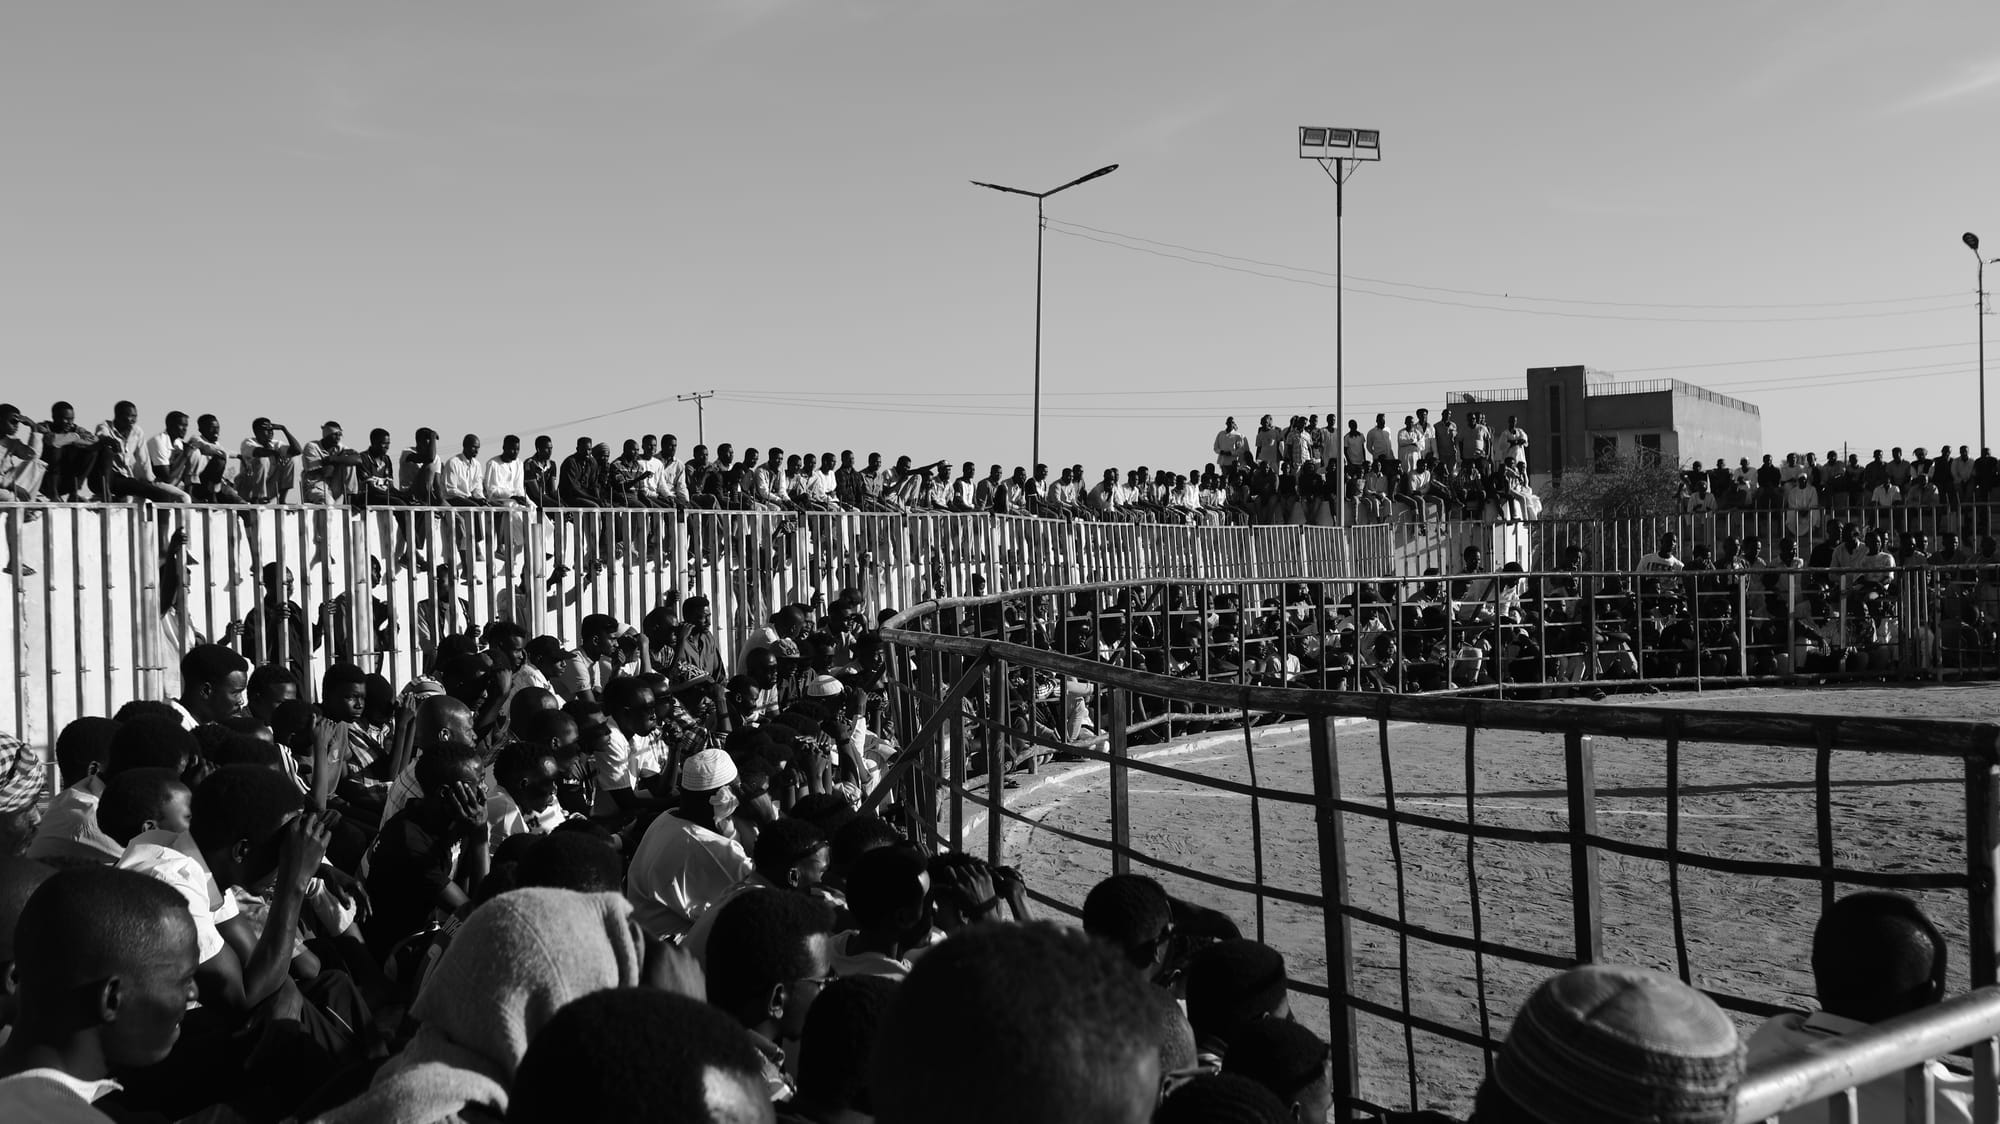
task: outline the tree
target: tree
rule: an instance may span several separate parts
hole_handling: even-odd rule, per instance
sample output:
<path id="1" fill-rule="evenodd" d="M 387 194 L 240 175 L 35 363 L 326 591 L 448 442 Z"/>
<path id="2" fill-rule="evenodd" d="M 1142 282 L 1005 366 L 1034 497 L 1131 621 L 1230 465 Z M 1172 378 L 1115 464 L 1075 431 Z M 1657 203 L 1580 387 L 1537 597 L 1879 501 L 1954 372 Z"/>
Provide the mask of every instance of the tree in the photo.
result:
<path id="1" fill-rule="evenodd" d="M 1666 517 L 1679 513 L 1683 479 L 1677 467 L 1648 452 L 1635 456 L 1614 454 L 1600 458 L 1593 471 L 1570 470 L 1553 483 L 1544 503 L 1542 518 L 1585 520 Z"/>

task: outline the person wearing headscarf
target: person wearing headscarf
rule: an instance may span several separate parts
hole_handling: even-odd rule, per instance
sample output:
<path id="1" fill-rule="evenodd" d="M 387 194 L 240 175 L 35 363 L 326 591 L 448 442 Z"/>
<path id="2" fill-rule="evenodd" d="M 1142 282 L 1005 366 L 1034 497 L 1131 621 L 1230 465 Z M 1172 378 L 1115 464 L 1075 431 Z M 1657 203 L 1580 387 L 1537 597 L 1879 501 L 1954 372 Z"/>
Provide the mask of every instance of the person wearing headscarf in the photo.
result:
<path id="1" fill-rule="evenodd" d="M 503 894 L 475 910 L 455 935 L 410 1010 L 421 1026 L 408 1046 L 379 1070 L 366 1093 L 315 1118 L 319 1124 L 430 1124 L 502 1117 L 508 1109 L 508 1088 L 533 1036 L 568 1002 L 600 990 L 639 986 L 648 966 L 647 943 L 622 895 L 530 887 Z"/>

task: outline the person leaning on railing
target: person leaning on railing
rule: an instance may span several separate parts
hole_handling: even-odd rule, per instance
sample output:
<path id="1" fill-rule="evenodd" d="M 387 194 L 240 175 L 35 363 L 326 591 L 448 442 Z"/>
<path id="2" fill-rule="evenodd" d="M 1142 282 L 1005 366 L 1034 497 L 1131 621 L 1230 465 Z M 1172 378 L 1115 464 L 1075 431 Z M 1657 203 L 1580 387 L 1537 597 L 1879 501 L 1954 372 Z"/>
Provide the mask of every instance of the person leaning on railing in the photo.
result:
<path id="1" fill-rule="evenodd" d="M 1921 1010 L 1942 1001 L 1946 987 L 1948 947 L 1942 934 L 1913 900 L 1893 892 L 1865 891 L 1844 897 L 1826 909 L 1814 931 L 1811 961 L 1820 1009 L 1808 1014 L 1783 1014 L 1766 1021 L 1749 1039 L 1748 1056 L 1753 1065 L 1786 1060 L 1891 1018 Z M 1969 1124 L 1972 1120 L 1972 1077 L 1938 1060 L 1925 1063 L 1933 1086 L 1933 1124 Z M 1909 1120 L 1903 1077 L 1895 1074 L 1859 1088 L 1859 1121 L 1890 1122 Z M 1821 1101 L 1784 1113 L 1780 1124 L 1819 1124 L 1830 1119 L 1829 1102 Z"/>

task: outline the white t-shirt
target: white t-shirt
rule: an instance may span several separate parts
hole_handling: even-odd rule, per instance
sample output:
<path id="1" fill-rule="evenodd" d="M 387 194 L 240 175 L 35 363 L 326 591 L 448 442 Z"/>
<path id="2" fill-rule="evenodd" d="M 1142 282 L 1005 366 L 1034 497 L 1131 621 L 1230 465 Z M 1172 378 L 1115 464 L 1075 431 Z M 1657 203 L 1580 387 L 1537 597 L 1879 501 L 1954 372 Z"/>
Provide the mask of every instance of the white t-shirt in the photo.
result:
<path id="1" fill-rule="evenodd" d="M 148 875 L 174 888 L 186 900 L 196 928 L 200 963 L 206 963 L 222 951 L 225 943 L 217 927 L 239 915 L 233 896 L 224 892 L 208 869 L 191 837 L 155 829 L 134 837 L 117 863 L 119 868 Z"/>
<path id="2" fill-rule="evenodd" d="M 668 813 L 658 816 L 644 833 L 627 874 L 626 892 L 633 905 L 633 916 L 648 934 L 656 938 L 679 938 L 689 931 L 700 914 L 753 872 L 751 862 L 737 841 Z"/>
<path id="3" fill-rule="evenodd" d="M 1778 1015 L 1758 1027 L 1747 1043 L 1747 1062 L 1752 1068 L 1764 1062 L 1796 1055 L 1856 1031 L 1866 1029 L 1868 1025 L 1820 1011 L 1810 1015 L 1792 1014 Z M 1972 1109 L 1973 1092 L 1971 1076 L 1953 1070 L 1934 1060 L 1925 1064 L 1934 1081 L 1934 1118 L 1937 1124 L 1969 1124 L 1973 1120 Z M 1859 1120 L 1898 1122 L 1906 1120 L 1903 1076 L 1900 1072 L 1859 1087 Z M 1824 1100 L 1783 1113 L 1779 1118 L 1780 1124 L 1823 1124 L 1830 1119 L 1830 1103 Z"/>
<path id="4" fill-rule="evenodd" d="M 607 746 L 594 757 L 593 768 L 597 789 L 593 804 L 593 813 L 599 815 L 615 814 L 618 809 L 611 792 L 634 790 L 642 779 L 656 775 L 661 771 L 665 749 L 654 735 L 630 740 L 614 723 L 609 727 Z"/>

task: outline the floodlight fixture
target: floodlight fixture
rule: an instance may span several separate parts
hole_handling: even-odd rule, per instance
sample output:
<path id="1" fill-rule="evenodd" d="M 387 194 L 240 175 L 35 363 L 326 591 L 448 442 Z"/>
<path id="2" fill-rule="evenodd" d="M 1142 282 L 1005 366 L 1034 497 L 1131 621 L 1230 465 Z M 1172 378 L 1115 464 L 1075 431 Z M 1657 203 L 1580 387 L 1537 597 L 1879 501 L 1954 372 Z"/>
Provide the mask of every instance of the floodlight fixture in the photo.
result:
<path id="1" fill-rule="evenodd" d="M 1328 160 L 1380 161 L 1380 130 L 1319 126 L 1301 126 L 1299 130 L 1300 157 L 1304 159 Z"/>
<path id="2" fill-rule="evenodd" d="M 1335 473 L 1336 502 L 1341 526 L 1349 525 L 1344 448 L 1345 436 L 1340 424 L 1344 421 L 1343 327 L 1344 323 L 1341 228 L 1344 212 L 1344 184 L 1362 162 L 1375 162 L 1381 160 L 1381 135 L 1379 130 L 1324 126 L 1302 126 L 1298 129 L 1300 158 L 1316 161 L 1334 182 L 1336 189 L 1335 257 L 1336 292 L 1335 349 L 1335 419 L 1331 426 L 1341 444 L 1340 471 Z"/>
<path id="3" fill-rule="evenodd" d="M 1039 464 L 1040 390 L 1043 248 L 1045 228 L 1044 203 L 1047 198 L 1068 189 L 1112 173 L 1120 168 L 1118 164 L 1112 164 L 1097 169 L 1049 190 L 1038 192 L 981 181 L 970 181 L 973 185 L 1001 192 L 1032 197 L 1037 201 L 1037 252 L 1032 429 L 1030 466 Z"/>

